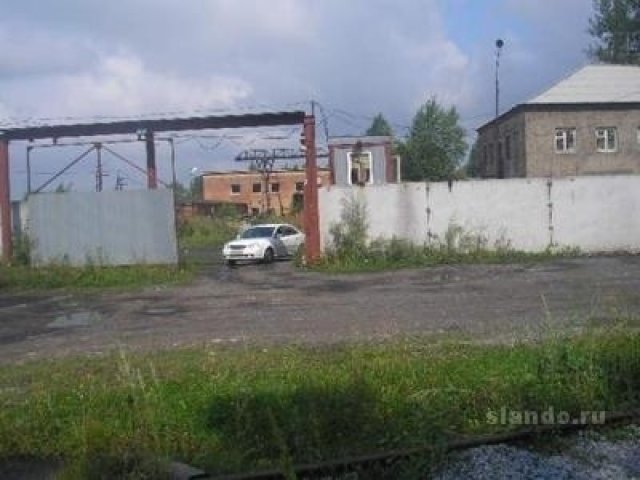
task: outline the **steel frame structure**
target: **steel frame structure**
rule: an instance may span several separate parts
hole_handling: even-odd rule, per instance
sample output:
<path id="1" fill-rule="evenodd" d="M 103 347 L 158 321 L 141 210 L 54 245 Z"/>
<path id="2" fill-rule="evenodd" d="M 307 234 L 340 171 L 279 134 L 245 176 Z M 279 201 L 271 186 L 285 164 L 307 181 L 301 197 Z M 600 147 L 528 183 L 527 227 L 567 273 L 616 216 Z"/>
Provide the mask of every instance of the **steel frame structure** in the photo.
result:
<path id="1" fill-rule="evenodd" d="M 320 256 L 320 244 L 317 182 L 308 180 L 317 178 L 317 163 L 315 133 L 315 117 L 302 111 L 199 117 L 164 119 L 132 120 L 100 123 L 36 126 L 4 129 L 0 131 L 0 237 L 2 241 L 2 259 L 9 263 L 12 257 L 12 233 L 10 187 L 10 169 L 9 142 L 51 139 L 54 145 L 62 138 L 69 138 L 117 135 L 135 135 L 145 141 L 147 185 L 149 189 L 157 189 L 158 182 L 156 165 L 155 140 L 155 133 L 217 129 L 251 128 L 277 126 L 303 125 L 305 153 L 305 169 L 307 180 L 305 187 L 304 218 L 304 228 L 306 236 L 305 255 L 309 262 L 315 262 Z M 172 165 L 175 161 L 175 155 L 173 151 L 173 142 L 170 142 L 172 149 Z"/>

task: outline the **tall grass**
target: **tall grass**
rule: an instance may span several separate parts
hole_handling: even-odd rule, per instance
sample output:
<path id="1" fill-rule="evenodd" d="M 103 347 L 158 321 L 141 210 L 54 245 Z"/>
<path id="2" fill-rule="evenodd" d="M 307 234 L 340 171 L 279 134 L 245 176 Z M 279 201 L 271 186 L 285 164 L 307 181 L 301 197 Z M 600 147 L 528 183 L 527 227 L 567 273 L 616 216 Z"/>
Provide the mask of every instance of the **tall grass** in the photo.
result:
<path id="1" fill-rule="evenodd" d="M 31 267 L 24 265 L 6 265 L 0 264 L 0 291 L 7 290 L 39 290 L 65 288 L 70 289 L 115 288 L 119 289 L 128 288 L 136 288 L 153 285 L 164 284 L 174 284 L 188 281 L 194 277 L 194 269 L 188 266 L 141 265 L 125 266 L 106 266 L 91 264 L 81 267 L 75 267 L 68 264 L 61 263 L 52 265 L 39 267 Z"/>
<path id="2" fill-rule="evenodd" d="M 381 238 L 370 240 L 368 234 L 369 224 L 366 204 L 355 196 L 343 198 L 340 221 L 330 227 L 330 242 L 323 257 L 314 267 L 319 270 L 338 273 L 382 270 L 448 264 L 471 263 L 512 263 L 533 262 L 561 257 L 575 256 L 580 252 L 573 248 L 550 248 L 541 252 L 526 252 L 515 250 L 507 239 L 500 238 L 492 243 L 482 234 L 467 231 L 459 225 L 451 223 L 442 238 L 431 234 L 430 241 L 420 245 L 395 237 L 389 239 Z"/>
<path id="3" fill-rule="evenodd" d="M 610 411 L 640 406 L 640 334 L 623 331 L 605 333 L 597 332 L 573 339 L 555 337 L 538 343 L 497 346 L 431 343 L 428 339 L 407 339 L 384 344 L 348 345 L 318 348 L 307 347 L 247 348 L 243 349 L 205 348 L 151 354 L 120 355 L 98 359 L 73 359 L 0 368 L 0 458 L 21 455 L 65 458 L 68 478 L 90 478 L 90 472 L 103 471 L 115 478 L 158 478 L 165 460 L 176 459 L 205 468 L 211 473 L 246 471 L 419 445 L 441 445 L 453 435 L 498 432 L 518 427 L 487 422 L 487 411 L 501 409 L 542 411 L 549 407 L 577 414 L 585 410 Z"/>

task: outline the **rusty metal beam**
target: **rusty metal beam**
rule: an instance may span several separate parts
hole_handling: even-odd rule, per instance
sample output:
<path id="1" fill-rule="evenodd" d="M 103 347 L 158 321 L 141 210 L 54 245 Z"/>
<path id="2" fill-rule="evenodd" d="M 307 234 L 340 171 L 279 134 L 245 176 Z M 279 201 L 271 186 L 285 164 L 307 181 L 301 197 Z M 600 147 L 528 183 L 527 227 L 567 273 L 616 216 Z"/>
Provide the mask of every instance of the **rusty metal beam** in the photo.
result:
<path id="1" fill-rule="evenodd" d="M 318 205 L 318 187 L 317 183 L 318 173 L 316 153 L 315 130 L 315 116 L 305 116 L 304 121 L 304 142 L 306 158 L 306 182 L 304 194 L 304 218 L 305 242 L 305 256 L 308 263 L 312 264 L 318 261 L 320 256 L 319 210 Z"/>
<path id="2" fill-rule="evenodd" d="M 103 123 L 60 125 L 11 128 L 0 131 L 0 138 L 6 140 L 27 140 L 105 135 L 118 135 L 135 134 L 140 131 L 167 132 L 172 132 L 193 130 L 260 127 L 295 125 L 302 124 L 306 114 L 301 111 L 237 115 L 163 119 L 133 120 Z"/>
<path id="3" fill-rule="evenodd" d="M 12 255 L 12 229 L 11 214 L 10 185 L 9 154 L 8 141 L 0 139 L 0 231 L 0 237 L 2 240 L 2 259 L 6 262 L 10 262 Z"/>
<path id="4" fill-rule="evenodd" d="M 145 134 L 146 151 L 147 161 L 147 181 L 149 189 L 157 189 L 157 178 L 156 155 L 154 139 L 154 131 L 147 130 Z"/>

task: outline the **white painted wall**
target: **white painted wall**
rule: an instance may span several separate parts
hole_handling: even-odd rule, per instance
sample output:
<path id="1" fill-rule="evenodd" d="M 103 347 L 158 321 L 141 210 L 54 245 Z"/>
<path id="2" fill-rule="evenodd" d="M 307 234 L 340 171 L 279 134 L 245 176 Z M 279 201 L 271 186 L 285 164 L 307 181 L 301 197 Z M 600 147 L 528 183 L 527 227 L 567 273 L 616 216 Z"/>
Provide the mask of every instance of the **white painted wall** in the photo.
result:
<path id="1" fill-rule="evenodd" d="M 321 241 L 324 248 L 330 240 L 329 229 L 333 223 L 338 222 L 344 198 L 353 194 L 367 203 L 370 238 L 397 236 L 421 244 L 435 238 L 442 238 L 451 224 L 460 225 L 466 232 L 484 235 L 491 244 L 509 242 L 516 249 L 527 251 L 542 251 L 552 243 L 558 246 L 577 247 L 586 252 L 601 252 L 621 250 L 640 250 L 640 176 L 599 176 L 556 179 L 520 179 L 461 181 L 452 183 L 451 190 L 446 182 L 430 183 L 410 183 L 360 187 L 324 187 L 319 191 Z"/>

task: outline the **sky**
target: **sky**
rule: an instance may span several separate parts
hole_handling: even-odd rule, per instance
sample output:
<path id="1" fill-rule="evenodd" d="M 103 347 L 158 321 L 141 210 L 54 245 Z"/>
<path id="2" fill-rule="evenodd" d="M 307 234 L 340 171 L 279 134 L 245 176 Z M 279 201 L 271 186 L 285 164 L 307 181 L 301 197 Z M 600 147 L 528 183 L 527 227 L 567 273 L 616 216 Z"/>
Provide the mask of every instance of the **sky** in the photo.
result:
<path id="1" fill-rule="evenodd" d="M 586 31 L 592 11 L 592 0 L 115 0 L 0 1 L 0 126 L 80 122 L 127 118 L 184 116 L 267 111 L 310 110 L 311 100 L 317 102 L 319 144 L 329 136 L 363 134 L 377 113 L 383 113 L 399 136 L 405 135 L 418 108 L 433 96 L 444 106 L 455 106 L 471 142 L 476 128 L 493 117 L 495 106 L 495 40 L 504 39 L 500 62 L 501 112 L 529 99 L 589 62 L 585 50 L 591 41 Z M 176 140 L 177 178 L 186 183 L 197 172 L 243 167 L 232 159 L 244 149 L 288 146 L 300 133 L 295 129 L 202 132 Z M 84 151 L 85 147 L 61 147 L 32 150 L 33 184 L 41 183 Z M 96 160 L 91 154 L 50 185 L 71 184 L 78 190 L 94 189 Z M 144 178 L 115 157 L 104 154 L 105 188 L 112 188 L 118 176 L 125 178 L 126 188 L 144 187 Z M 12 144 L 12 198 L 22 197 L 25 187 L 25 144 Z M 145 149 L 140 144 L 113 145 L 113 149 L 143 166 Z M 170 182 L 167 146 L 158 145 L 160 177 Z"/>

